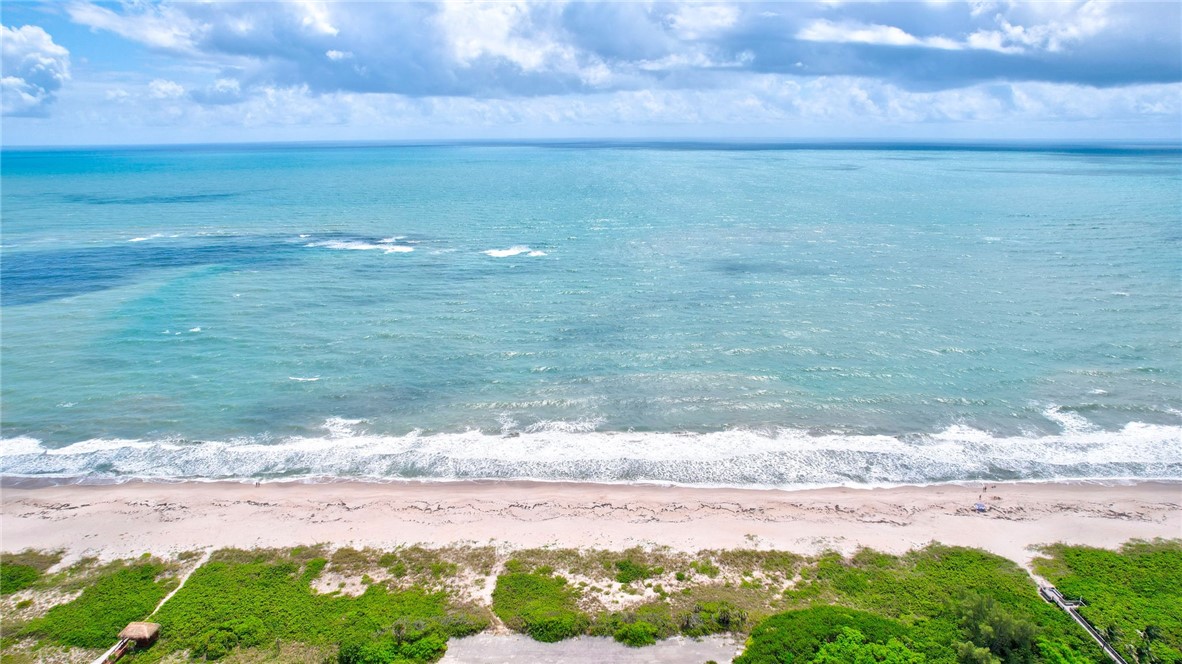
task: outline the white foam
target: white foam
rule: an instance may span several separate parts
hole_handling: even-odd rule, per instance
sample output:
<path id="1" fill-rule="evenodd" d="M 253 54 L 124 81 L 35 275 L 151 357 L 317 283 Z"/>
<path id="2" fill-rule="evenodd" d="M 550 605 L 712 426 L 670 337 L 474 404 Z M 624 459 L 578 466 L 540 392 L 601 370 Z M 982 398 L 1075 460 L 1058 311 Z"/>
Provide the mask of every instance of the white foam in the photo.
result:
<path id="1" fill-rule="evenodd" d="M 202 331 L 202 327 L 193 327 L 188 330 L 189 332 L 194 333 L 198 333 Z"/>
<path id="2" fill-rule="evenodd" d="M 1096 428 L 1046 436 L 1001 436 L 966 426 L 953 426 L 937 433 L 900 436 L 815 433 L 794 429 L 759 430 L 739 429 L 706 433 L 597 431 L 601 421 L 539 422 L 522 428 L 506 415 L 500 434 L 472 430 L 454 433 L 387 435 L 369 433 L 364 420 L 331 418 L 323 423 L 325 435 L 293 437 L 276 441 L 267 438 L 213 441 L 95 439 L 55 448 L 28 437 L 0 440 L 0 473 L 16 476 L 225 479 L 265 476 L 308 477 L 565 480 L 607 482 L 649 481 L 720 486 L 875 486 L 977 480 L 1025 480 L 1139 478 L 1182 479 L 1181 426 L 1133 422 L 1114 432 Z"/>
<path id="3" fill-rule="evenodd" d="M 305 247 L 319 247 L 337 250 L 362 251 L 376 250 L 387 254 L 392 253 L 408 253 L 414 251 L 414 247 L 399 245 L 394 245 L 382 243 L 371 243 L 362 241 L 348 240 L 328 240 L 306 243 Z"/>
<path id="4" fill-rule="evenodd" d="M 161 233 L 156 233 L 151 235 L 142 237 L 136 237 L 128 240 L 128 242 L 140 242 L 147 241 L 152 239 L 159 238 L 165 236 Z"/>
<path id="5" fill-rule="evenodd" d="M 1064 434 L 1068 434 L 1083 433 L 1095 431 L 1097 427 L 1082 416 L 1077 413 L 1064 410 L 1060 407 L 1052 404 L 1042 412 L 1043 416 L 1059 425 Z"/>
<path id="6" fill-rule="evenodd" d="M 310 377 L 303 377 L 289 376 L 288 379 L 293 381 L 302 382 L 315 382 L 320 380 L 320 376 Z"/>
<path id="7" fill-rule="evenodd" d="M 501 258 L 514 256 L 522 254 L 533 257 L 546 256 L 545 252 L 531 249 L 529 246 L 521 245 L 516 245 L 506 249 L 491 249 L 481 252 L 492 257 Z"/>

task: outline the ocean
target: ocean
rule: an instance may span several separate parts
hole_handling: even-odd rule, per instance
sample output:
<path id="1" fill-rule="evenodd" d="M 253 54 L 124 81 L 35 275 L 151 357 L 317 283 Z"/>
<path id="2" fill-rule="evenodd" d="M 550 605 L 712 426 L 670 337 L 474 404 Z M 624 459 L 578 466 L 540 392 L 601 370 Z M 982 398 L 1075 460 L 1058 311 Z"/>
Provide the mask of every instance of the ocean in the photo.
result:
<path id="1" fill-rule="evenodd" d="M 524 479 L 770 487 L 855 486 L 1013 480 L 1182 478 L 1182 151 L 1176 146 L 1030 146 L 545 143 L 513 144 L 211 146 L 3 152 L 0 164 L 0 475 L 101 482 L 134 479 Z"/>

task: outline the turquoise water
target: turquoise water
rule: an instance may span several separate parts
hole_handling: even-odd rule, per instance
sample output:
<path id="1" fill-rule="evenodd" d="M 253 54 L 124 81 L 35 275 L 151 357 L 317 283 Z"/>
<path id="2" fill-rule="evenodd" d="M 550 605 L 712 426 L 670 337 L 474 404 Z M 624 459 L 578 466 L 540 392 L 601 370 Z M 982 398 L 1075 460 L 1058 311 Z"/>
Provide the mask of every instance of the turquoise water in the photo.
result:
<path id="1" fill-rule="evenodd" d="M 105 478 L 338 477 L 507 477 L 787 486 L 1024 479 L 1182 476 L 1182 150 L 1167 149 L 959 149 L 918 147 L 737 149 L 733 146 L 440 145 L 149 149 L 4 153 L 2 167 L 2 395 L 0 471 L 8 475 Z"/>

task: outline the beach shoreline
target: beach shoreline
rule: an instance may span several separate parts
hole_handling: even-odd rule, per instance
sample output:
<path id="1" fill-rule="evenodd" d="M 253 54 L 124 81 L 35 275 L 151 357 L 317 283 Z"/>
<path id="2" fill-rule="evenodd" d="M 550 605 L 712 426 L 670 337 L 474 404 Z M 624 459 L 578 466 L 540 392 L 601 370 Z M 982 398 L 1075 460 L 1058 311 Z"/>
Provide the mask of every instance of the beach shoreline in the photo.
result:
<path id="1" fill-rule="evenodd" d="M 864 547 L 898 554 L 933 542 L 982 548 L 1028 567 L 1039 546 L 1056 542 L 1114 548 L 1131 539 L 1182 538 L 1182 481 L 962 483 L 884 488 L 832 488 L 792 490 L 518 481 L 288 482 L 140 482 L 35 486 L 7 477 L 0 492 L 0 548 L 8 552 L 28 549 L 65 550 L 67 561 L 87 556 L 109 559 L 150 554 L 169 556 L 184 551 L 226 548 L 285 547 L 313 544 L 387 549 L 405 545 L 491 544 L 504 549 L 540 547 L 615 549 L 659 546 L 681 551 L 746 548 L 777 549 L 808 555 L 831 549 L 847 554 Z"/>

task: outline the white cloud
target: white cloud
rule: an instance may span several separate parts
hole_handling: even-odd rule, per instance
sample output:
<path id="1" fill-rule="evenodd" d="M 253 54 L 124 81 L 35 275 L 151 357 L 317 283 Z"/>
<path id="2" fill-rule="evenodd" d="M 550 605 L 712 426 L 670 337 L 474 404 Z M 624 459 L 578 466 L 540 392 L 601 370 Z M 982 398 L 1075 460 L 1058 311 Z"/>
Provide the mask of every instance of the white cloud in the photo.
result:
<path id="1" fill-rule="evenodd" d="M 4 115 L 44 116 L 48 114 L 48 108 L 55 98 L 55 94 L 70 77 L 70 57 L 67 49 L 55 43 L 50 35 L 40 27 L 27 25 L 17 28 L 2 27 L 2 74 L 0 78 Z"/>
<path id="2" fill-rule="evenodd" d="M 950 50 L 970 49 L 987 50 L 1010 54 L 1024 53 L 1032 49 L 1058 53 L 1068 45 L 1099 35 L 1109 24 L 1109 3 L 1096 0 L 1084 2 L 1047 2 L 1022 5 L 1010 3 L 1007 11 L 996 13 L 992 19 L 997 28 L 975 30 L 962 39 L 945 36 L 918 37 L 894 26 L 822 19 L 812 21 L 797 32 L 795 37 L 807 41 L 902 46 L 916 46 Z M 998 8 L 995 3 L 973 3 L 970 14 L 974 19 Z"/>
<path id="3" fill-rule="evenodd" d="M 964 48 L 964 44 L 948 38 L 939 36 L 922 38 L 912 35 L 897 27 L 877 24 L 864 24 L 853 22 L 835 22 L 824 19 L 819 19 L 808 24 L 796 33 L 796 38 L 806 41 L 822 42 L 853 43 L 894 46 L 919 46 L 949 50 L 957 50 Z"/>
<path id="4" fill-rule="evenodd" d="M 195 42 L 208 27 L 190 17 L 182 8 L 173 6 L 133 5 L 138 11 L 131 13 L 121 13 L 87 2 L 73 2 L 65 8 L 74 22 L 96 29 L 107 30 L 128 39 L 161 49 L 192 53 L 196 52 Z"/>
<path id="5" fill-rule="evenodd" d="M 710 36 L 733 26 L 737 21 L 740 15 L 737 7 L 726 5 L 712 5 L 684 4 L 674 13 L 669 16 L 669 21 L 673 30 L 680 38 L 688 40 L 695 40 Z"/>
<path id="6" fill-rule="evenodd" d="M 337 36 L 340 32 L 330 21 L 327 3 L 306 1 L 297 2 L 295 6 L 302 11 L 301 24 L 312 32 L 320 35 Z"/>
<path id="7" fill-rule="evenodd" d="M 468 66 L 481 57 L 503 58 L 526 72 L 533 72 L 573 62 L 573 48 L 556 40 L 544 31 L 533 29 L 530 5 L 526 2 L 485 3 L 479 2 L 449 2 L 442 5 L 435 21 L 447 42 L 452 56 L 461 66 Z"/>
<path id="8" fill-rule="evenodd" d="M 151 98 L 156 99 L 173 99 L 182 97 L 186 91 L 183 86 L 171 80 L 159 79 L 154 79 L 148 85 L 148 93 Z"/>
<path id="9" fill-rule="evenodd" d="M 243 101 L 246 97 L 239 81 L 231 78 L 220 78 L 215 80 L 213 84 L 202 89 L 194 90 L 190 95 L 197 103 L 214 105 L 235 104 Z"/>
<path id="10" fill-rule="evenodd" d="M 1177 89 L 1141 85 L 1178 81 L 1177 31 L 1159 26 L 1179 13 L 1173 6 L 1090 2 L 1028 3 L 1005 1 L 938 5 L 905 2 L 890 8 L 860 3 L 800 4 L 566 4 L 535 1 L 457 3 L 205 2 L 93 4 L 76 0 L 65 9 L 73 21 L 147 46 L 159 55 L 149 70 L 106 72 L 91 82 L 72 81 L 67 90 L 90 95 L 76 98 L 75 125 L 114 128 L 141 124 L 232 132 L 234 128 L 307 127 L 313 139 L 323 132 L 373 130 L 375 138 L 417 127 L 434 127 L 437 132 L 545 131 L 578 134 L 581 127 L 642 126 L 718 126 L 720 136 L 732 131 L 774 132 L 774 127 L 827 123 L 838 133 L 859 126 L 921 126 L 936 123 L 1004 122 L 1006 117 L 1033 122 L 1124 117 L 1130 122 L 1177 122 Z M 43 109 L 56 88 L 35 89 L 11 71 L 5 51 L 5 107 Z M 1091 113 L 1069 99 L 1072 95 L 1102 109 Z M 68 53 L 64 53 L 58 85 L 68 76 Z M 906 55 L 862 45 L 908 48 Z M 54 113 L 60 115 L 68 91 L 62 91 Z M 1045 81 L 1051 88 L 1037 88 L 1027 81 Z"/>

